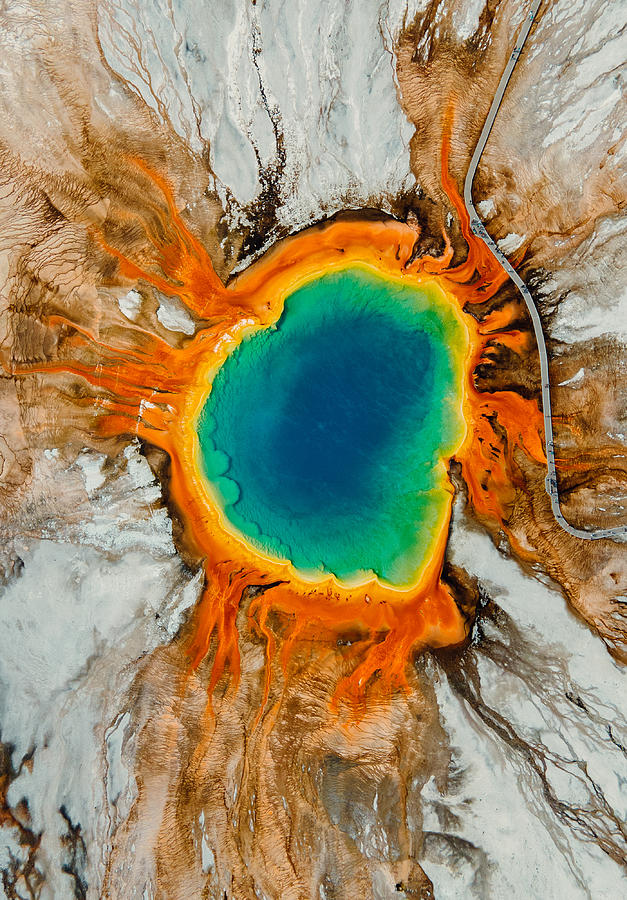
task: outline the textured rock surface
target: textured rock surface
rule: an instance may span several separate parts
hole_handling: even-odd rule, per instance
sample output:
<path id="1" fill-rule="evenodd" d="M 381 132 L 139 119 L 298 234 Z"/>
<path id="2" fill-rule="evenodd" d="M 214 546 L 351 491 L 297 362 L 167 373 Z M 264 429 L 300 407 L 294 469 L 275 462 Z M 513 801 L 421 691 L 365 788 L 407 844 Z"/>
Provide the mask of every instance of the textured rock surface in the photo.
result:
<path id="1" fill-rule="evenodd" d="M 466 250 L 440 181 L 441 122 L 450 99 L 455 103 L 451 168 L 460 183 L 527 3 L 471 0 L 360 2 L 147 2 L 16 2 L 0 10 L 3 87 L 0 93 L 0 354 L 0 576 L 0 898 L 17 898 L 323 898 L 616 898 L 624 892 L 626 766 L 624 545 L 580 543 L 559 531 L 543 491 L 544 470 L 523 459 L 511 504 L 512 545 L 494 523 L 474 519 L 456 473 L 458 495 L 448 549 L 449 571 L 478 613 L 468 647 L 415 657 L 409 695 L 374 699 L 358 725 L 335 715 L 328 702 L 339 679 L 352 669 L 359 635 L 301 645 L 285 669 L 276 661 L 266 710 L 258 722 L 264 683 L 264 637 L 248 626 L 246 594 L 239 613 L 243 678 L 236 694 L 225 676 L 218 685 L 211 713 L 206 700 L 212 658 L 191 675 L 185 650 L 203 580 L 198 559 L 186 540 L 180 511 L 168 504 L 168 463 L 163 454 L 138 440 L 106 438 L 94 431 L 93 391 L 72 373 L 12 375 L 21 367 L 72 359 L 76 335 L 53 318 L 62 316 L 93 334 L 131 343 L 147 332 L 182 347 L 197 327 L 180 302 L 138 279 L 122 278 L 92 230 L 141 259 L 149 253 L 142 222 L 158 230 L 158 195 L 147 192 L 132 159 L 144 159 L 170 178 L 182 216 L 225 280 L 287 234 L 346 207 L 389 211 L 422 228 L 420 253 L 440 251 L 444 226 L 460 259 Z M 617 3 L 556 0 L 542 9 L 487 146 L 474 188 L 479 210 L 505 253 L 524 251 L 521 267 L 539 303 L 549 339 L 566 516 L 582 524 L 614 525 L 625 516 L 625 411 L 619 388 L 624 374 L 624 134 L 624 28 Z M 483 390 L 509 388 L 536 397 L 539 377 L 533 341 L 517 355 L 500 346 L 476 375 Z M 507 284 L 493 302 L 494 310 L 518 301 Z M 518 330 L 530 332 L 520 308 Z"/>

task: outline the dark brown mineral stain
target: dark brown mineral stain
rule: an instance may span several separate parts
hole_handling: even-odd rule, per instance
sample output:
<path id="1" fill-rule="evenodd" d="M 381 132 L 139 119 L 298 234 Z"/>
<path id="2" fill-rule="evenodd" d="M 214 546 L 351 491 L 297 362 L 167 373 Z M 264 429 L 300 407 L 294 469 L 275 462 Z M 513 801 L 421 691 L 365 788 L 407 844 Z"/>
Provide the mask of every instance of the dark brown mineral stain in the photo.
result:
<path id="1" fill-rule="evenodd" d="M 28 803 L 22 799 L 14 808 L 7 803 L 7 793 L 11 785 L 20 775 L 23 769 L 27 769 L 33 764 L 34 750 L 24 756 L 16 770 L 12 761 L 14 746 L 0 741 L 0 825 L 8 830 L 20 850 L 16 853 L 8 850 L 9 864 L 0 871 L 4 891 L 8 900 L 22 900 L 26 897 L 35 900 L 40 897 L 45 883 L 45 878 L 41 866 L 37 864 L 41 835 L 32 830 Z"/>
<path id="2" fill-rule="evenodd" d="M 66 833 L 61 834 L 61 843 L 64 850 L 65 859 L 62 863 L 62 871 L 71 877 L 73 884 L 73 892 L 75 900 L 86 900 L 88 888 L 85 872 L 87 863 L 87 850 L 81 832 L 81 827 L 79 823 L 73 824 L 65 806 L 61 806 L 59 812 L 67 827 Z"/>
<path id="3" fill-rule="evenodd" d="M 440 655 L 439 660 L 454 693 L 465 701 L 489 732 L 520 761 L 522 768 L 530 772 L 540 785 L 543 798 L 556 817 L 584 840 L 595 844 L 614 861 L 624 866 L 627 853 L 627 829 L 615 812 L 589 770 L 585 760 L 579 761 L 576 770 L 585 784 L 587 799 L 572 803 L 561 799 L 548 776 L 549 765 L 564 763 L 559 754 L 543 745 L 541 741 L 518 731 L 503 713 L 485 700 L 482 693 L 479 665 L 482 659 L 488 660 L 503 674 L 514 672 L 524 683 L 533 697 L 543 697 L 543 701 L 559 721 L 558 705 L 561 699 L 555 686 L 568 681 L 566 670 L 557 680 L 554 673 L 561 665 L 552 656 L 531 644 L 511 618 L 488 595 L 484 594 L 471 646 L 461 652 L 451 651 Z M 566 691 L 564 696 L 586 716 L 591 716 L 582 700 Z"/>

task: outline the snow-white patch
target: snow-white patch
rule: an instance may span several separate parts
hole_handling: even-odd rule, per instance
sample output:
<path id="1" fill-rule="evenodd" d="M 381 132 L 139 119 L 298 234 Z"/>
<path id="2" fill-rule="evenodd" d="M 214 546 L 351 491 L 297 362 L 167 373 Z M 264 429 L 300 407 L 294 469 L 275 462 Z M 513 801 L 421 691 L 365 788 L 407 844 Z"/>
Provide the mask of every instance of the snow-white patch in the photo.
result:
<path id="1" fill-rule="evenodd" d="M 105 732 L 106 755 L 107 765 L 106 791 L 109 807 L 115 810 L 115 819 L 113 825 L 118 824 L 126 819 L 137 796 L 137 787 L 128 756 L 128 744 L 134 740 L 134 735 L 130 713 L 125 711 L 115 719 L 113 723 Z"/>
<path id="2" fill-rule="evenodd" d="M 73 540 L 97 549 L 117 554 L 134 551 L 151 552 L 155 556 L 169 557 L 174 552 L 172 541 L 172 524 L 167 512 L 161 503 L 161 487 L 156 481 L 148 463 L 139 450 L 139 441 L 135 441 L 125 448 L 126 469 L 117 475 L 110 487 L 101 485 L 91 496 L 95 501 L 92 506 L 91 514 L 72 527 L 65 526 L 63 537 L 68 540 Z M 138 506 L 143 516 L 137 517 Z M 128 501 L 133 496 L 133 502 Z"/>
<path id="3" fill-rule="evenodd" d="M 392 38 L 396 39 L 402 29 L 411 24 L 419 13 L 424 13 L 428 8 L 431 0 L 387 0 L 382 9 L 381 23 L 386 29 L 388 33 Z"/>
<path id="4" fill-rule="evenodd" d="M 124 449 L 126 469 L 117 475 L 109 489 L 105 487 L 100 490 L 92 507 L 91 514 L 70 529 L 66 527 L 64 536 L 88 545 L 115 553 L 134 551 L 152 551 L 155 556 L 169 557 L 173 552 L 172 541 L 172 524 L 167 512 L 161 502 L 161 487 L 156 481 L 146 459 L 139 453 L 139 445 L 136 441 Z M 112 521 L 116 522 L 116 527 L 112 527 Z M 128 501 L 133 496 L 133 503 Z"/>
<path id="5" fill-rule="evenodd" d="M 215 862 L 215 858 L 213 852 L 210 847 L 203 831 L 201 843 L 201 860 L 202 872 L 206 874 L 210 872 L 214 868 Z"/>
<path id="6" fill-rule="evenodd" d="M 136 320 L 141 310 L 142 300 L 141 294 L 137 290 L 132 289 L 125 295 L 118 298 L 118 304 L 121 311 L 129 320 L 134 321 Z"/>
<path id="7" fill-rule="evenodd" d="M 202 569 L 195 576 L 180 589 L 174 593 L 169 604 L 160 607 L 161 611 L 160 615 L 162 627 L 166 630 L 170 638 L 174 637 L 185 620 L 185 613 L 196 604 L 200 597 L 204 582 L 204 575 Z M 158 608 L 151 602 L 153 610 Z"/>
<path id="8" fill-rule="evenodd" d="M 585 369 L 582 367 L 570 378 L 561 382 L 559 382 L 558 386 L 574 385 L 579 383 L 584 379 Z"/>
<path id="9" fill-rule="evenodd" d="M 186 5 L 160 0 L 125 0 L 99 7 L 99 34 L 107 61 L 159 116 L 165 110 L 172 127 L 198 153 L 209 147 L 212 169 L 236 218 L 242 207 L 252 203 L 261 191 L 257 153 L 263 166 L 274 165 L 278 148 L 263 94 L 284 138 L 285 168 L 281 179 L 282 199 L 278 212 L 279 221 L 296 228 L 344 206 L 364 203 L 374 196 L 392 197 L 415 184 L 409 165 L 409 145 L 414 130 L 399 107 L 394 62 L 394 39 L 404 22 L 410 23 L 425 1 L 354 4 L 338 3 L 334 0 L 296 0 L 289 4 L 251 4 L 245 0 L 227 0 L 221 4 Z"/>
<path id="10" fill-rule="evenodd" d="M 180 332 L 191 336 L 195 330 L 195 326 L 193 321 L 185 308 L 180 302 L 162 295 L 160 299 L 160 304 L 157 310 L 157 318 L 162 325 L 169 330 L 175 332 Z"/>
<path id="11" fill-rule="evenodd" d="M 145 552 L 153 552 L 157 555 L 163 554 L 171 547 L 172 535 L 172 523 L 165 509 L 160 507 L 150 511 L 150 521 L 142 526 L 137 524 L 128 514 L 119 518 L 116 527 L 111 526 L 111 517 L 106 511 L 94 513 L 93 517 L 77 526 L 76 534 L 81 543 L 113 553 L 120 553 L 141 550 Z M 144 496 L 144 500 L 150 501 L 149 497 Z M 154 499 L 160 499 L 158 494 Z"/>
<path id="12" fill-rule="evenodd" d="M 76 460 L 76 464 L 80 469 L 85 484 L 85 488 L 90 498 L 100 488 L 105 481 L 106 476 L 102 473 L 102 468 L 107 456 L 87 451 L 82 453 Z"/>
<path id="13" fill-rule="evenodd" d="M 611 304 L 610 309 L 603 309 L 600 304 L 591 303 L 587 292 L 573 290 L 560 302 L 551 329 L 552 335 L 559 340 L 569 341 L 588 340 L 606 335 L 615 335 L 627 341 L 627 287 L 614 293 L 610 300 Z"/>
<path id="14" fill-rule="evenodd" d="M 605 81 L 591 87 L 571 106 L 566 108 L 557 118 L 552 128 L 543 141 L 542 146 L 545 148 L 558 141 L 566 139 L 566 142 L 580 151 L 590 146 L 598 137 L 602 124 L 610 117 L 616 106 L 624 97 L 624 87 L 620 83 Z"/>
<path id="15" fill-rule="evenodd" d="M 92 548 L 54 542 L 32 540 L 15 546 L 25 565 L 21 575 L 5 592 L 0 640 L 0 706 L 4 740 L 13 744 L 15 766 L 29 750 L 35 749 L 32 771 L 24 769 L 8 790 L 7 802 L 13 806 L 26 796 L 35 831 L 42 832 L 40 863 L 45 864 L 51 897 L 70 896 L 69 881 L 56 862 L 63 853 L 59 838 L 67 827 L 58 810 L 64 805 L 73 822 L 79 822 L 87 846 L 104 846 L 109 827 L 108 802 L 106 791 L 103 724 L 129 687 L 135 659 L 164 639 L 153 615 L 142 616 L 144 597 L 149 594 L 157 603 L 166 601 L 180 573 L 180 564 L 174 555 L 157 566 L 151 554 L 130 552 L 113 561 Z M 96 876 L 96 869 L 90 875 L 90 883 Z"/>
<path id="16" fill-rule="evenodd" d="M 485 0 L 465 0 L 465 2 L 455 7 L 452 18 L 452 24 L 460 40 L 466 40 L 474 34 L 478 28 L 480 15 L 484 8 L 485 4 Z"/>
<path id="17" fill-rule="evenodd" d="M 477 577 L 487 593 L 510 618 L 526 649 L 522 666 L 507 666 L 507 659 L 520 648 L 505 646 L 502 654 L 474 651 L 482 702 L 507 721 L 507 731 L 538 751 L 547 760 L 545 776 L 556 801 L 584 810 L 596 804 L 601 814 L 594 827 L 614 830 L 612 815 L 622 822 L 627 814 L 627 800 L 621 787 L 627 778 L 627 764 L 619 747 L 608 738 L 608 725 L 619 742 L 625 738 L 619 731 L 627 677 L 607 652 L 602 642 L 572 614 L 558 590 L 523 573 L 514 560 L 500 554 L 486 534 L 475 531 L 465 520 L 461 502 L 456 504 L 450 543 L 451 561 Z M 496 728 L 492 728 L 454 688 L 436 662 L 431 670 L 441 717 L 453 749 L 452 770 L 455 776 L 441 794 L 433 778 L 422 789 L 423 828 L 427 835 L 420 863 L 432 880 L 437 898 L 534 897 L 553 899 L 621 896 L 623 872 L 594 842 L 555 814 L 541 781 L 524 754 Z M 499 624 L 486 623 L 485 639 L 493 647 L 505 641 Z M 598 799 L 597 791 L 602 791 L 611 814 Z M 469 852 L 454 852 L 460 840 Z M 524 866 L 519 865 L 524 846 Z"/>
<path id="18" fill-rule="evenodd" d="M 518 626 L 531 633 L 534 641 L 555 645 L 555 655 L 560 652 L 573 679 L 580 684 L 583 690 L 592 692 L 606 703 L 617 703 L 627 676 L 612 659 L 601 640 L 571 612 L 558 590 L 524 574 L 514 561 L 499 553 L 487 535 L 466 529 L 456 507 L 456 526 L 451 548 L 451 561 L 471 572 L 493 588 L 490 592 L 500 607 L 510 614 Z"/>
<path id="19" fill-rule="evenodd" d="M 521 247 L 527 235 L 519 235 L 513 232 L 507 234 L 506 237 L 500 239 L 497 243 L 499 248 L 504 254 L 508 255 L 514 252 Z"/>
<path id="20" fill-rule="evenodd" d="M 136 439 L 124 449 L 123 453 L 127 461 L 127 470 L 135 488 L 142 488 L 148 485 L 156 484 L 154 475 L 145 457 L 141 455 L 139 441 Z"/>
<path id="21" fill-rule="evenodd" d="M 476 206 L 478 212 L 482 219 L 489 219 L 494 213 L 496 208 L 495 207 L 494 198 L 488 198 L 488 199 L 478 202 Z"/>
<path id="22" fill-rule="evenodd" d="M 46 872 L 47 897 L 70 897 L 73 893 L 72 877 L 61 870 L 66 851 L 60 840 L 68 826 L 58 811 L 63 805 L 74 824 L 79 823 L 88 850 L 86 880 L 97 897 L 103 862 L 117 826 L 126 819 L 136 794 L 133 757 L 136 725 L 128 705 L 128 693 L 138 660 L 162 643 L 170 641 L 203 587 L 201 574 L 189 580 L 172 544 L 171 523 L 165 510 L 150 507 L 155 485 L 149 468 L 135 444 L 126 449 L 127 466 L 93 492 L 84 513 L 93 512 L 81 525 L 64 525 L 50 539 L 14 539 L 15 551 L 24 563 L 20 574 L 3 588 L 0 635 L 0 717 L 3 740 L 14 746 L 13 761 L 16 769 L 24 755 L 34 749 L 31 772 L 24 766 L 7 793 L 9 805 L 27 798 L 34 831 L 42 835 L 36 863 Z M 76 468 L 58 469 L 57 482 L 67 478 L 70 488 L 76 480 Z M 82 454 L 81 462 L 90 480 L 93 455 Z M 11 847 L 10 834 L 4 835 L 1 843 Z M 16 847 L 13 854 L 19 859 L 22 851 Z"/>
<path id="23" fill-rule="evenodd" d="M 50 460 L 54 460 L 58 459 L 59 455 L 59 450 L 56 448 L 49 449 L 44 449 L 44 455 L 46 459 Z"/>
<path id="24" fill-rule="evenodd" d="M 559 297 L 559 303 L 550 325 L 551 335 L 558 340 L 569 342 L 586 341 L 610 334 L 622 342 L 627 342 L 627 280 L 625 276 L 625 259 L 624 248 L 627 237 L 627 220 L 618 214 L 598 221 L 591 235 L 551 273 L 551 279 L 541 290 L 547 298 Z"/>
<path id="25" fill-rule="evenodd" d="M 627 47 L 625 35 L 621 28 L 622 22 L 613 15 L 611 2 L 596 10 L 593 24 L 587 36 L 585 28 L 578 43 L 578 52 L 573 52 L 572 57 L 577 63 L 570 68 L 567 79 L 563 79 L 561 90 L 563 101 L 550 129 L 542 143 L 543 148 L 562 140 L 571 149 L 583 150 L 602 137 L 603 131 L 610 132 L 621 119 L 621 110 L 617 108 L 624 100 L 624 78 L 621 72 Z"/>

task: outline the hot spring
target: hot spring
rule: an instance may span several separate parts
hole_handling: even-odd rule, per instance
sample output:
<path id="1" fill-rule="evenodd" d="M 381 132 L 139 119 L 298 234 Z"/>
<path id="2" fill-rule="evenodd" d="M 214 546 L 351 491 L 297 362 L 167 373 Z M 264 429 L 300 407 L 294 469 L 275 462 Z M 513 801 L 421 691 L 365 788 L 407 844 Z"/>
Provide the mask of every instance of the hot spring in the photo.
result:
<path id="1" fill-rule="evenodd" d="M 223 513 L 225 526 L 263 555 L 290 562 L 306 580 L 333 575 L 344 585 L 376 578 L 401 590 L 417 581 L 448 511 L 451 490 L 445 463 L 465 437 L 462 409 L 463 360 L 468 341 L 459 313 L 435 282 L 405 282 L 360 265 L 322 275 L 286 296 L 278 323 L 247 337 L 234 349 L 216 375 L 197 422 L 201 464 L 213 495 Z"/>

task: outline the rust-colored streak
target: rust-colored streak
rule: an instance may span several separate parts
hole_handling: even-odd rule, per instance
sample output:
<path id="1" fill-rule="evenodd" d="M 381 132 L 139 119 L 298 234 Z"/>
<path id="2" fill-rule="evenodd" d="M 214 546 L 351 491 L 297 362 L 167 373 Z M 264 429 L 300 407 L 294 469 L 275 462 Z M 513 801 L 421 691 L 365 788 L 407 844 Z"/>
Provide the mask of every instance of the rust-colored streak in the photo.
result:
<path id="1" fill-rule="evenodd" d="M 454 645 L 466 639 L 468 623 L 441 577 L 454 490 L 450 484 L 448 508 L 417 585 L 398 591 L 377 581 L 349 588 L 330 577 L 316 583 L 305 582 L 290 565 L 265 558 L 226 528 L 199 469 L 195 420 L 217 369 L 250 328 L 266 326 L 277 320 L 283 296 L 320 273 L 359 262 L 401 280 L 437 280 L 466 323 L 470 344 L 464 368 L 463 410 L 468 432 L 455 455 L 461 464 L 470 503 L 477 515 L 497 521 L 507 532 L 507 512 L 517 481 L 517 452 L 543 463 L 542 422 L 537 404 L 509 391 L 483 394 L 475 388 L 473 372 L 499 342 L 517 353 L 527 347 L 528 336 L 513 326 L 520 310 L 512 303 L 478 321 L 462 312 L 466 304 L 476 304 L 492 298 L 506 277 L 482 243 L 472 235 L 465 207 L 449 170 L 451 110 L 444 120 L 441 175 L 444 188 L 458 214 L 469 252 L 463 263 L 452 268 L 453 248 L 446 232 L 444 254 L 411 260 L 418 234 L 401 222 L 341 221 L 311 229 L 282 243 L 224 288 L 204 248 L 187 229 L 166 179 L 138 158 L 132 161 L 164 200 L 155 209 L 161 228 L 144 226 L 151 251 L 149 261 L 132 259 L 93 225 L 92 236 L 117 262 L 119 279 L 145 282 L 164 293 L 177 296 L 201 323 L 194 338 L 179 350 L 139 327 L 128 330 L 115 345 L 102 343 L 86 329 L 57 316 L 47 320 L 49 329 L 67 332 L 66 351 L 81 358 L 59 359 L 47 366 L 24 366 L 20 372 L 70 373 L 85 380 L 92 388 L 99 430 L 106 435 L 136 435 L 164 450 L 171 458 L 169 490 L 184 522 L 186 541 L 205 559 L 206 587 L 192 618 L 193 629 L 188 646 L 190 671 L 198 668 L 213 651 L 209 695 L 224 675 L 230 673 L 232 691 L 237 689 L 240 671 L 237 617 L 243 593 L 250 590 L 249 624 L 266 642 L 266 673 L 262 709 L 268 699 L 273 667 L 288 671 L 292 650 L 299 641 L 355 629 L 361 637 L 346 650 L 354 668 L 338 683 L 334 705 L 346 699 L 357 713 L 372 691 L 384 695 L 407 688 L 406 667 L 412 653 L 421 648 Z"/>

